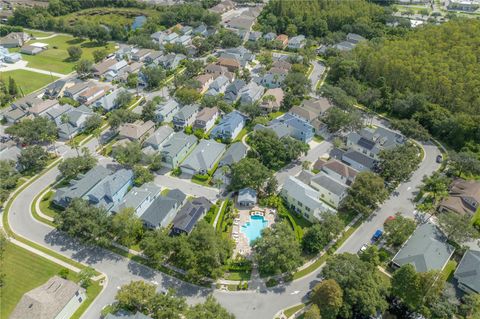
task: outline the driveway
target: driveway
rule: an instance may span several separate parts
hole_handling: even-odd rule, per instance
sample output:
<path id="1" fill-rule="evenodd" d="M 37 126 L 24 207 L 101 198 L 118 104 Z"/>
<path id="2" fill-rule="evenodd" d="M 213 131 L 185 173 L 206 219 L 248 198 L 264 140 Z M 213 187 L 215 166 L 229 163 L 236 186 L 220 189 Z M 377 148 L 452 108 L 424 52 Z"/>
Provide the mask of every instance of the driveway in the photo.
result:
<path id="1" fill-rule="evenodd" d="M 178 189 L 185 193 L 185 194 L 197 197 L 205 197 L 214 203 L 218 200 L 219 190 L 214 188 L 202 186 L 203 185 L 196 184 L 187 179 L 178 178 L 166 175 L 156 175 L 154 181 L 157 185 L 171 189 Z"/>
<path id="2" fill-rule="evenodd" d="M 316 90 L 317 84 L 321 79 L 326 69 L 325 65 L 322 62 L 315 60 L 313 61 L 312 62 L 313 68 L 312 72 L 309 77 L 309 79 L 311 83 L 312 90 L 312 94 L 316 94 Z"/>

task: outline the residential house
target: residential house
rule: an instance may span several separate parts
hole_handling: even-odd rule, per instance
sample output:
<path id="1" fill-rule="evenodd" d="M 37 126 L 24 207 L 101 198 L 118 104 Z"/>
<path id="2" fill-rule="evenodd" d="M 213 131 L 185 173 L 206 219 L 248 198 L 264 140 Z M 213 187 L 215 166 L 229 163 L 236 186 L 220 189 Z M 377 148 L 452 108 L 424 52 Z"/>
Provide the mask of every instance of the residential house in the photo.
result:
<path id="1" fill-rule="evenodd" d="M 178 102 L 177 102 L 173 99 L 169 99 L 168 101 L 162 104 L 158 105 L 156 111 L 155 110 L 156 121 L 161 123 L 162 122 L 170 122 L 172 121 L 175 114 L 180 110 L 180 106 Z"/>
<path id="2" fill-rule="evenodd" d="M 88 106 L 92 104 L 99 99 L 105 95 L 105 94 L 108 90 L 108 88 L 103 86 L 93 86 L 83 92 L 78 96 L 77 101 Z"/>
<path id="3" fill-rule="evenodd" d="M 248 40 L 254 42 L 259 41 L 262 37 L 262 32 L 257 31 L 253 31 L 249 33 L 249 37 Z"/>
<path id="4" fill-rule="evenodd" d="M 279 110 L 282 104 L 284 97 L 284 92 L 282 88 L 276 88 L 272 89 L 268 89 L 265 93 L 262 99 L 262 101 L 259 105 L 259 109 L 260 107 L 264 113 L 268 113 L 275 112 Z"/>
<path id="5" fill-rule="evenodd" d="M 347 34 L 346 40 L 338 43 L 332 47 L 336 49 L 343 52 L 344 51 L 350 51 L 354 49 L 357 44 L 366 40 L 365 38 L 357 34 L 352 33 L 348 33 L 350 34 Z M 325 51 L 321 53 L 325 53 L 326 48 L 323 50 Z"/>
<path id="6" fill-rule="evenodd" d="M 110 210 L 115 205 L 121 202 L 130 188 L 133 184 L 134 175 L 132 170 L 122 169 L 116 171 L 104 178 L 83 196 L 84 199 L 88 200 L 90 204 L 100 207 L 104 207 L 106 210 Z"/>
<path id="7" fill-rule="evenodd" d="M 128 69 L 128 62 L 125 60 L 120 60 L 109 68 L 108 71 L 103 74 L 103 77 L 105 81 L 110 82 L 117 80 L 119 80 L 122 74 L 123 75 Z"/>
<path id="8" fill-rule="evenodd" d="M 288 71 L 284 69 L 272 67 L 271 69 L 267 71 L 264 75 L 256 78 L 257 83 L 258 82 L 265 87 L 270 88 L 276 88 L 281 87 L 288 73 Z"/>
<path id="9" fill-rule="evenodd" d="M 321 219 L 321 212 L 329 212 L 334 213 L 335 211 L 326 204 L 319 200 L 319 193 L 311 187 L 293 176 L 288 176 L 284 184 L 280 193 L 281 197 L 288 203 L 289 207 L 311 222 L 316 222 Z"/>
<path id="10" fill-rule="evenodd" d="M 167 35 L 164 39 L 164 43 L 170 43 L 170 44 L 174 43 L 179 36 L 176 32 L 172 32 L 168 34 Z"/>
<path id="11" fill-rule="evenodd" d="M 15 101 L 11 103 L 12 108 L 17 109 L 19 108 L 25 111 L 27 111 L 32 107 L 44 101 L 33 94 L 30 94 Z"/>
<path id="12" fill-rule="evenodd" d="M 226 76 L 220 75 L 210 84 L 209 89 L 206 93 L 206 95 L 215 96 L 224 93 L 226 89 L 229 84 L 229 80 Z"/>
<path id="13" fill-rule="evenodd" d="M 480 204 L 480 182 L 476 181 L 468 181 L 461 179 L 457 179 L 452 182 L 449 188 L 449 196 L 443 199 L 439 204 L 438 211 L 443 212 L 454 212 L 460 215 L 465 215 L 472 216 L 479 210 Z"/>
<path id="14" fill-rule="evenodd" d="M 282 59 L 276 59 L 272 64 L 272 68 L 282 69 L 288 72 L 291 70 L 292 66 L 292 64 L 287 61 L 286 61 Z"/>
<path id="15" fill-rule="evenodd" d="M 225 91 L 224 96 L 224 100 L 229 103 L 233 103 L 238 99 L 239 95 L 241 89 L 246 86 L 246 82 L 241 79 L 237 79 L 228 85 Z"/>
<path id="16" fill-rule="evenodd" d="M 264 34 L 263 37 L 266 41 L 273 41 L 277 38 L 277 34 L 273 32 L 271 32 Z"/>
<path id="17" fill-rule="evenodd" d="M 448 243 L 446 237 L 437 226 L 431 223 L 425 223 L 418 226 L 417 228 L 411 236 L 394 257 L 392 261 L 392 266 L 398 268 L 407 264 L 412 264 L 417 272 L 425 272 L 433 270 L 442 271 L 455 251 L 454 247 Z"/>
<path id="18" fill-rule="evenodd" d="M 59 104 L 57 100 L 52 100 L 49 99 L 45 100 L 41 100 L 41 102 L 37 103 L 36 103 L 29 108 L 27 109 L 28 113 L 33 115 L 34 116 L 40 116 L 44 114 L 49 110 Z"/>
<path id="19" fill-rule="evenodd" d="M 208 9 L 210 11 L 214 13 L 221 14 L 226 12 L 235 8 L 235 3 L 229 0 L 225 0 L 220 2 L 214 6 Z"/>
<path id="20" fill-rule="evenodd" d="M 186 59 L 186 55 L 181 54 L 169 53 L 171 54 L 164 55 L 158 60 L 158 64 L 162 66 L 167 69 L 172 70 L 177 68 L 182 60 Z"/>
<path id="21" fill-rule="evenodd" d="M 20 52 L 24 54 L 31 55 L 37 55 L 37 54 L 42 52 L 44 49 L 40 47 L 32 45 L 25 45 L 21 47 Z"/>
<path id="22" fill-rule="evenodd" d="M 234 140 L 238 135 L 241 131 L 245 125 L 246 119 L 244 115 L 239 112 L 235 110 L 224 116 L 222 120 L 218 124 L 218 125 L 214 127 L 210 134 L 210 137 L 215 139 L 230 140 Z"/>
<path id="23" fill-rule="evenodd" d="M 220 58 L 233 59 L 239 62 L 240 66 L 242 67 L 246 67 L 248 63 L 248 62 L 252 62 L 255 58 L 255 55 L 250 51 L 244 47 L 243 46 L 239 46 L 239 47 L 232 48 L 228 48 L 222 51 Z"/>
<path id="24" fill-rule="evenodd" d="M 124 91 L 121 89 L 116 89 L 109 94 L 105 95 L 96 101 L 95 101 L 94 105 L 96 108 L 100 108 L 107 112 L 117 108 L 119 106 L 117 102 L 117 98 L 119 94 Z"/>
<path id="25" fill-rule="evenodd" d="M 345 162 L 356 170 L 361 172 L 364 171 L 371 171 L 375 169 L 377 165 L 377 161 L 374 159 L 364 154 L 354 150 L 349 150 L 343 154 L 341 158 L 343 162 Z"/>
<path id="26" fill-rule="evenodd" d="M 312 178 L 309 185 L 319 192 L 319 198 L 335 208 L 338 208 L 347 195 L 348 191 L 348 186 L 338 181 L 329 175 L 322 171 Z"/>
<path id="27" fill-rule="evenodd" d="M 27 111 L 26 113 L 23 109 L 17 108 L 11 108 L 11 109 L 7 111 L 2 114 L 3 118 L 9 123 L 16 123 L 18 122 L 27 115 Z"/>
<path id="28" fill-rule="evenodd" d="M 304 47 L 306 42 L 306 39 L 304 35 L 301 35 L 290 38 L 288 41 L 288 48 L 291 49 L 297 50 L 300 49 Z"/>
<path id="29" fill-rule="evenodd" d="M 469 249 L 465 253 L 455 271 L 454 276 L 458 283 L 458 287 L 463 291 L 467 293 L 480 294 L 480 251 L 478 250 Z"/>
<path id="30" fill-rule="evenodd" d="M 58 136 L 62 139 L 69 139 L 78 134 L 84 129 L 87 119 L 93 115 L 94 115 L 93 111 L 87 107 L 83 105 L 79 106 L 80 107 L 70 109 L 70 110 L 62 115 L 60 119 L 60 124 L 57 120 Z"/>
<path id="31" fill-rule="evenodd" d="M 99 77 L 103 76 L 104 74 L 108 72 L 111 67 L 118 63 L 118 60 L 114 58 L 109 58 L 95 64 L 92 68 L 92 69 L 94 76 Z"/>
<path id="32" fill-rule="evenodd" d="M 1 145 L 0 143 L 0 161 L 7 161 L 17 163 L 19 157 L 21 153 L 21 150 L 18 146 L 14 145 L 7 145 L 6 143 L 2 143 Z"/>
<path id="33" fill-rule="evenodd" d="M 44 97 L 46 97 L 50 99 L 56 99 L 60 96 L 63 95 L 63 92 L 67 86 L 68 80 L 60 79 L 50 84 L 45 88 Z"/>
<path id="34" fill-rule="evenodd" d="M 196 77 L 195 80 L 199 82 L 199 86 L 198 90 L 201 94 L 205 93 L 208 89 L 210 85 L 213 81 L 213 77 L 214 78 L 212 74 L 206 73 L 208 74 L 203 74 Z"/>
<path id="35" fill-rule="evenodd" d="M 172 121 L 176 129 L 183 129 L 188 126 L 192 126 L 199 111 L 199 106 L 195 104 L 191 104 L 185 106 L 178 111 L 174 116 Z"/>
<path id="36" fill-rule="evenodd" d="M 102 180 L 108 176 L 112 174 L 112 171 L 102 166 L 96 166 L 89 171 L 83 175 L 76 176 L 78 177 L 70 181 L 68 186 L 60 188 L 57 190 L 53 199 L 53 203 L 57 205 L 65 208 L 70 204 L 73 199 L 77 198 L 81 198 L 85 196 L 90 190 Z"/>
<path id="37" fill-rule="evenodd" d="M 196 35 L 200 35 L 205 37 L 208 36 L 208 30 L 207 25 L 202 22 L 201 24 L 194 29 L 193 30 L 193 34 Z"/>
<path id="38" fill-rule="evenodd" d="M 235 71 L 240 69 L 241 68 L 241 64 L 240 63 L 237 59 L 233 58 L 224 57 L 220 57 L 218 60 L 217 64 L 220 66 L 226 67 L 230 72 L 235 72 Z"/>
<path id="39" fill-rule="evenodd" d="M 310 142 L 314 136 L 314 130 L 311 124 L 310 124 L 304 120 L 289 113 L 285 114 L 269 122 L 267 126 L 261 124 L 257 124 L 254 128 L 254 130 L 271 130 L 280 138 L 287 136 L 291 137 L 306 143 Z"/>
<path id="40" fill-rule="evenodd" d="M 192 40 L 191 36 L 187 35 L 182 35 L 178 37 L 177 37 L 174 42 L 175 44 L 179 44 L 185 46 L 189 45 L 190 44 Z"/>
<path id="41" fill-rule="evenodd" d="M 256 205 L 257 203 L 257 191 L 251 188 L 243 188 L 238 191 L 237 202 L 238 206 L 248 207 L 252 207 Z"/>
<path id="42" fill-rule="evenodd" d="M 331 160 L 326 161 L 322 159 L 318 159 L 314 164 L 313 169 L 318 171 L 322 171 L 337 181 L 348 186 L 350 186 L 354 181 L 356 177 L 359 172 L 353 168 L 349 166 L 334 158 L 329 159 Z"/>
<path id="43" fill-rule="evenodd" d="M 357 34 L 353 33 L 348 33 L 346 39 L 348 41 L 352 43 L 357 44 L 363 41 L 365 41 L 367 40 L 363 37 Z"/>
<path id="44" fill-rule="evenodd" d="M 153 63 L 157 65 L 163 54 L 163 52 L 156 50 L 154 50 L 148 55 L 144 58 L 144 62 L 148 64 L 152 64 Z"/>
<path id="45" fill-rule="evenodd" d="M 233 29 L 239 31 L 246 31 L 246 32 L 250 31 L 252 27 L 255 22 L 255 18 L 247 16 L 241 16 L 235 17 L 230 20 L 227 23 L 226 21 L 226 25 L 229 29 Z"/>
<path id="46" fill-rule="evenodd" d="M 212 74 L 214 77 L 215 78 L 221 75 L 225 75 L 230 72 L 227 67 L 216 64 L 210 63 L 204 69 L 207 74 Z"/>
<path id="47" fill-rule="evenodd" d="M 208 140 L 202 139 L 189 155 L 186 158 L 180 166 L 183 174 L 184 173 L 191 175 L 201 174 L 204 175 L 213 169 L 223 153 L 226 147 L 225 144 L 219 143 L 212 139 Z"/>
<path id="48" fill-rule="evenodd" d="M 154 132 L 155 128 L 155 123 L 151 121 L 144 122 L 140 120 L 138 120 L 133 123 L 126 123 L 121 125 L 119 129 L 119 136 L 122 138 L 126 138 L 132 141 L 141 141 L 145 140 L 148 136 Z"/>
<path id="49" fill-rule="evenodd" d="M 284 48 L 287 46 L 288 42 L 288 36 L 284 34 L 281 34 L 276 37 L 275 41 L 278 42 L 281 47 Z"/>
<path id="50" fill-rule="evenodd" d="M 181 34 L 184 35 L 191 35 L 193 31 L 193 28 L 190 26 L 182 26 L 181 30 Z"/>
<path id="51" fill-rule="evenodd" d="M 81 81 L 68 88 L 64 90 L 64 97 L 67 97 L 76 100 L 81 93 L 82 93 L 91 87 L 95 85 L 93 82 L 87 82 Z"/>
<path id="52" fill-rule="evenodd" d="M 243 105 L 250 104 L 254 104 L 258 101 L 260 100 L 263 95 L 265 88 L 252 81 L 241 89 L 239 93 L 240 99 L 240 103 Z"/>
<path id="53" fill-rule="evenodd" d="M 170 137 L 174 134 L 174 129 L 169 126 L 166 125 L 159 127 L 156 131 L 147 138 L 144 143 L 144 147 L 149 147 L 156 151 L 158 151 L 161 149 L 162 145 L 166 143 Z"/>
<path id="54" fill-rule="evenodd" d="M 159 43 L 157 44 L 162 44 L 165 40 L 165 39 L 168 35 L 168 33 L 164 31 L 159 31 L 150 35 L 150 37 L 153 41 Z"/>
<path id="55" fill-rule="evenodd" d="M 55 275 L 49 279 L 46 283 L 29 291 L 24 294 L 9 317 L 11 319 L 55 319 L 70 318 L 87 298 L 85 290 L 77 284 L 69 280 L 67 280 Z"/>
<path id="56" fill-rule="evenodd" d="M 161 150 L 162 162 L 168 167 L 172 169 L 178 167 L 179 163 L 183 160 L 196 144 L 198 139 L 193 135 L 188 135 L 182 132 L 177 132 L 164 144 Z"/>
<path id="57" fill-rule="evenodd" d="M 74 107 L 68 104 L 63 105 L 58 104 L 52 107 L 43 114 L 41 115 L 48 118 L 55 122 L 58 127 L 65 120 L 65 116 L 62 115 L 67 114 L 75 109 Z M 88 109 L 87 107 L 83 106 L 84 107 L 80 109 Z"/>
<path id="58" fill-rule="evenodd" d="M 139 50 L 131 45 L 119 43 L 119 48 L 115 53 L 115 58 L 118 60 L 122 60 L 124 59 L 128 61 L 131 60 L 132 56 L 132 55 Z"/>
<path id="59" fill-rule="evenodd" d="M 333 106 L 328 99 L 324 98 L 325 97 L 321 97 L 317 99 L 310 99 L 303 102 L 302 105 L 292 107 L 289 112 L 309 122 L 311 122 L 316 119 L 324 115 L 328 109 L 329 109 Z"/>
<path id="60" fill-rule="evenodd" d="M 221 157 L 219 162 L 218 167 L 229 166 L 233 165 L 233 164 L 238 162 L 245 157 L 246 157 L 247 153 L 247 147 L 241 142 L 237 142 L 231 144 L 226 151 Z"/>
<path id="61" fill-rule="evenodd" d="M 132 59 L 133 61 L 142 62 L 151 54 L 153 53 L 153 50 L 151 49 L 141 49 L 136 52 L 132 54 Z"/>
<path id="62" fill-rule="evenodd" d="M 12 64 L 22 60 L 22 57 L 20 53 L 12 52 L 14 53 L 7 53 L 3 55 L 3 61 L 7 63 Z"/>
<path id="63" fill-rule="evenodd" d="M 166 195 L 161 195 L 156 198 L 153 202 L 140 217 L 140 218 L 144 223 L 145 226 L 151 229 L 160 228 L 165 228 L 171 224 L 181 207 L 185 204 L 187 196 L 181 191 L 177 189 L 174 189 L 169 191 Z"/>
<path id="64" fill-rule="evenodd" d="M 217 107 L 214 107 L 210 108 L 206 107 L 201 110 L 198 114 L 195 120 L 193 127 L 195 129 L 201 129 L 206 132 L 207 132 L 214 126 L 216 121 L 219 116 L 220 113 Z"/>
<path id="65" fill-rule="evenodd" d="M 5 48 L 11 48 L 20 47 L 24 45 L 27 42 L 31 40 L 31 38 L 29 34 L 25 32 L 12 32 L 7 35 L 1 38 L 0 39 L 0 46 L 4 47 Z"/>
<path id="66" fill-rule="evenodd" d="M 187 202 L 181 209 L 177 214 L 172 223 L 171 235 L 176 235 L 185 234 L 189 235 L 199 220 L 203 218 L 210 209 L 212 205 L 210 201 L 204 197 L 199 197 Z"/>
<path id="67" fill-rule="evenodd" d="M 139 187 L 133 187 L 125 196 L 122 200 L 113 207 L 112 206 L 111 212 L 115 214 L 120 212 L 125 209 L 134 209 L 136 217 L 140 217 L 159 195 L 162 188 L 153 183 L 147 183 Z"/>
<path id="68" fill-rule="evenodd" d="M 346 145 L 350 148 L 366 155 L 376 160 L 379 160 L 379 155 L 382 150 L 389 150 L 405 143 L 405 137 L 400 134 L 382 127 L 378 127 L 376 128 L 365 128 L 357 132 L 352 132 L 347 135 Z"/>

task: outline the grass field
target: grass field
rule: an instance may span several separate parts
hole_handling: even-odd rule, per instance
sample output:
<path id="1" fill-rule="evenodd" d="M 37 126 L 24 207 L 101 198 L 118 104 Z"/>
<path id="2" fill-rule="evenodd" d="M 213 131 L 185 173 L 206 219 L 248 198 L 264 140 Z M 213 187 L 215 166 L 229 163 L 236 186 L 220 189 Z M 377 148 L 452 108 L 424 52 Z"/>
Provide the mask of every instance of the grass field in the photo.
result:
<path id="1" fill-rule="evenodd" d="M 80 46 L 83 51 L 81 59 L 88 59 L 93 60 L 93 51 L 104 48 L 110 53 L 114 51 L 114 43 L 109 43 L 103 46 L 99 46 L 96 42 L 92 42 L 84 39 L 75 38 L 68 35 L 58 35 L 49 39 L 39 40 L 30 40 L 29 44 L 37 42 L 47 43 L 50 47 L 48 49 L 34 56 L 22 54 L 23 59 L 29 62 L 28 67 L 50 71 L 63 74 L 67 74 L 73 71 L 76 61 L 70 61 L 67 48 L 71 46 Z"/>
<path id="2" fill-rule="evenodd" d="M 53 218 L 57 215 L 60 210 L 52 202 L 55 193 L 53 190 L 49 190 L 41 200 L 39 204 L 40 210 L 46 215 Z"/>
<path id="3" fill-rule="evenodd" d="M 56 80 L 57 77 L 30 71 L 24 70 L 14 70 L 10 71 L 0 72 L 0 79 L 1 79 L 8 83 L 8 78 L 11 77 L 16 81 L 17 85 L 25 95 L 35 91 Z"/>
<path id="4" fill-rule="evenodd" d="M 41 37 L 45 37 L 49 36 L 53 34 L 53 32 L 42 31 L 38 30 L 29 29 L 25 29 L 25 33 L 26 32 L 34 37 L 38 37 L 37 38 Z"/>
<path id="5" fill-rule="evenodd" d="M 7 242 L 4 254 L 3 271 L 5 274 L 5 284 L 0 291 L 0 318 L 8 318 L 23 294 L 43 284 L 51 277 L 58 274 L 63 267 L 11 243 Z M 71 318 L 78 318 L 84 312 L 101 290 L 101 286 L 96 282 L 87 288 L 87 298 Z M 77 282 L 79 280 L 78 275 L 70 271 L 68 279 Z"/>

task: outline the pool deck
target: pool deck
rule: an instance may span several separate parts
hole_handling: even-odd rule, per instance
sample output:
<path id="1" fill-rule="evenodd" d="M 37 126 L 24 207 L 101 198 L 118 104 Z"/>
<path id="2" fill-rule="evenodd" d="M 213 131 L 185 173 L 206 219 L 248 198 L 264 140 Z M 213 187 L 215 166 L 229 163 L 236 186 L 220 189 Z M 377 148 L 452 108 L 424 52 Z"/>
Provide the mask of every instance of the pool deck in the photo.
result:
<path id="1" fill-rule="evenodd" d="M 250 217 L 252 212 L 262 212 L 265 220 L 268 222 L 267 227 L 271 227 L 275 221 L 275 210 L 267 208 L 255 206 L 250 208 L 245 207 L 237 206 L 239 213 L 238 218 L 234 220 L 232 231 L 232 237 L 236 243 L 233 255 L 241 255 L 250 258 L 251 256 L 252 250 L 249 244 L 249 241 L 246 235 L 241 231 L 241 227 L 250 221 Z"/>

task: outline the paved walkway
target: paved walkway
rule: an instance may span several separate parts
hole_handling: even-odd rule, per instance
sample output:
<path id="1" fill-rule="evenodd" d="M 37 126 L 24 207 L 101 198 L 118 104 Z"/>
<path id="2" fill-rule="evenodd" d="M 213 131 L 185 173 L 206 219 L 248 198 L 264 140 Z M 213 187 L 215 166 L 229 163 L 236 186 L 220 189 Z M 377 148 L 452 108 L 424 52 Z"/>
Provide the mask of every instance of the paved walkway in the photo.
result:
<path id="1" fill-rule="evenodd" d="M 35 68 L 28 67 L 28 62 L 29 61 L 21 60 L 17 62 L 12 64 L 5 64 L 0 68 L 0 72 L 14 71 L 17 70 L 24 70 L 53 76 L 61 78 L 62 78 L 66 77 L 71 74 L 64 74 L 48 71 Z"/>

